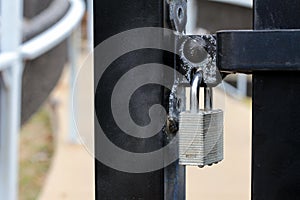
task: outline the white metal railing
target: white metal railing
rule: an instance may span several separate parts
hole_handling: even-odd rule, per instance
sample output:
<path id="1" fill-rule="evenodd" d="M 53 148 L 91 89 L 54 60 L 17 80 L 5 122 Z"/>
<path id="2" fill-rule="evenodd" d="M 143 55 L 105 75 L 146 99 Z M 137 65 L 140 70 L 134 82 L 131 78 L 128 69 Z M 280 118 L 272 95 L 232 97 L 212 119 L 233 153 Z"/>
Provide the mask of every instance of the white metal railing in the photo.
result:
<path id="1" fill-rule="evenodd" d="M 230 94 L 229 95 L 238 99 L 242 99 L 246 97 L 247 97 L 247 90 L 248 84 L 247 75 L 243 74 L 237 74 L 236 76 L 236 80 L 237 84 L 236 87 L 235 87 L 231 85 L 227 82 L 226 81 L 222 81 L 222 85 L 218 86 L 221 90 L 224 90 L 226 94 Z"/>
<path id="2" fill-rule="evenodd" d="M 4 52 L 6 53 L 1 53 L 0 56 L 0 71 L 4 70 L 10 66 L 12 62 L 13 62 L 17 59 L 18 55 L 16 52 Z"/>
<path id="3" fill-rule="evenodd" d="M 1 41 L 0 45 L 1 49 L 0 58 L 0 69 L 2 80 L 2 84 L 0 84 L 0 135 L 0 199 L 11 200 L 16 200 L 18 197 L 18 162 L 19 158 L 18 153 L 19 147 L 18 143 L 19 139 L 21 104 L 21 96 L 23 64 L 23 60 L 28 60 L 37 58 L 57 45 L 70 36 L 74 30 L 79 24 L 83 16 L 85 10 L 85 6 L 83 0 L 69 0 L 70 4 L 70 8 L 64 17 L 60 21 L 44 32 L 22 45 L 21 42 L 22 40 L 23 0 L 1 0 L 0 4 L 1 10 Z M 70 39 L 68 43 L 73 43 Z"/>
<path id="4" fill-rule="evenodd" d="M 21 47 L 22 57 L 25 59 L 33 59 L 41 55 L 54 47 L 68 37 L 73 31 L 75 27 L 77 27 L 83 15 L 85 8 L 84 3 L 80 0 L 70 0 L 71 6 L 67 14 L 57 23 L 49 29 L 44 32 L 31 40 L 27 42 Z"/>
<path id="5" fill-rule="evenodd" d="M 73 31 L 78 25 L 82 18 L 85 8 L 84 3 L 80 0 L 70 0 L 71 6 L 67 14 L 57 23 L 46 31 L 27 42 L 20 47 L 21 48 L 20 53 L 13 52 L 1 52 L 0 57 L 0 71 L 9 66 L 16 58 L 20 54 L 21 58 L 25 60 L 27 59 L 31 60 L 36 58 L 48 51 L 60 43 L 69 36 L 70 36 Z M 2 24 L 2 28 L 5 33 L 4 24 Z M 2 17 L 3 22 L 5 17 Z M 5 5 L 1 7 L 5 8 Z M 14 38 L 12 35 L 10 38 Z M 8 41 L 7 39 L 2 41 Z M 12 27 L 10 23 L 11 28 Z M 1 37 L 4 38 L 4 36 Z"/>
<path id="6" fill-rule="evenodd" d="M 19 146 L 18 144 L 19 138 L 20 110 L 21 88 L 22 68 L 23 70 L 22 60 L 19 53 L 19 49 L 22 39 L 22 31 L 21 33 L 22 26 L 23 6 L 22 1 L 18 0 L 9 0 L 11 1 L 1 0 L 1 32 L 0 45 L 2 56 L 1 60 L 6 68 L 2 68 L 2 82 L 0 90 L 1 102 L 0 108 L 1 112 L 0 135 L 0 193 L 1 198 L 11 200 L 17 199 L 18 195 L 18 164 L 19 158 L 18 154 Z"/>

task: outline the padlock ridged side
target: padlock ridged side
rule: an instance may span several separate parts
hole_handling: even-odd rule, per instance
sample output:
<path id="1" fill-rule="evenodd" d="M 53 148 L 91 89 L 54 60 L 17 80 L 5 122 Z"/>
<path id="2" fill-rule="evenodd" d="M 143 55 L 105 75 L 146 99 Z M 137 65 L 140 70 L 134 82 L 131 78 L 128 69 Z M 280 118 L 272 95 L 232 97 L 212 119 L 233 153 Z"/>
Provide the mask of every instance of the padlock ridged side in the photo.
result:
<path id="1" fill-rule="evenodd" d="M 213 110 L 211 111 L 201 111 L 198 113 L 183 112 L 180 114 L 179 131 L 179 163 L 182 165 L 188 165 L 201 166 L 210 165 L 219 162 L 223 159 L 223 112 L 220 110 Z"/>

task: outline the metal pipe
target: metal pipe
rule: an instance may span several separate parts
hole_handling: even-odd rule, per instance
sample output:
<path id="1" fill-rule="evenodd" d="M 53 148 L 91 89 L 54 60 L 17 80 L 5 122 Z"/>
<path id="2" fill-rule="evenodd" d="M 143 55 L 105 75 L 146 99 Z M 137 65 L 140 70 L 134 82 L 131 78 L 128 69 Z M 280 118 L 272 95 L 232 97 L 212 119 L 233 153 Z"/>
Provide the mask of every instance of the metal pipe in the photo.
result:
<path id="1" fill-rule="evenodd" d="M 73 89 L 75 86 L 78 58 L 80 53 L 79 52 L 81 47 L 76 45 L 76 44 L 81 43 L 81 38 L 80 34 L 78 37 L 78 35 L 81 31 L 81 29 L 74 31 L 68 39 L 67 41 L 68 47 L 69 60 L 70 70 L 70 87 L 69 108 L 70 109 L 69 116 L 69 134 L 68 138 L 70 142 L 75 144 L 79 142 L 77 133 L 76 132 L 76 128 L 75 121 L 74 121 L 76 118 L 77 112 L 71 112 L 72 110 L 77 108 L 77 98 L 76 94 L 72 95 Z M 75 106 L 72 105 L 74 104 Z"/>
<path id="2" fill-rule="evenodd" d="M 68 37 L 73 31 L 75 27 L 77 27 L 83 16 L 84 10 L 84 3 L 80 0 L 70 0 L 71 5 L 70 9 L 66 15 L 55 25 L 46 31 L 34 38 L 30 40 L 21 46 L 21 50 L 22 58 L 31 60 L 36 58 L 48 51 L 54 47 Z M 12 64 L 16 58 L 18 56 L 16 52 L 12 51 L 13 52 L 2 52 L 0 55 L 0 71 Z M 13 32 L 7 30 L 2 32 L 2 42 L 1 46 L 5 45 L 9 40 L 4 40 L 6 32 L 11 33 Z M 4 20 L 2 16 L 2 23 L 4 23 Z M 9 34 L 13 38 L 17 38 L 10 34 Z"/>
<path id="3" fill-rule="evenodd" d="M 1 113 L 6 113 L 1 115 L 0 128 L 1 126 L 0 139 L 0 195 L 1 199 L 10 200 L 16 200 L 18 197 L 18 171 L 19 153 L 18 155 L 19 147 L 19 138 L 21 103 L 21 86 L 23 66 L 22 59 L 19 52 L 19 47 L 22 41 L 22 32 L 23 6 L 23 0 L 9 0 L 11 1 L 1 0 L 1 38 L 0 44 L 2 53 L 15 52 L 17 56 L 13 59 L 11 58 L 10 63 L 4 62 L 1 64 L 6 64 L 8 67 L 2 71 L 2 75 L 7 77 L 7 87 L 4 87 L 3 82 L 0 88 L 1 90 Z"/>
<path id="4" fill-rule="evenodd" d="M 205 87 L 204 90 L 204 100 L 205 98 L 204 105 L 204 109 L 207 111 L 212 110 L 213 106 L 213 89 L 210 87 Z"/>
<path id="5" fill-rule="evenodd" d="M 227 94 L 235 98 L 240 99 L 241 97 L 238 89 L 235 87 L 231 85 L 225 81 L 223 79 L 222 84 L 218 85 L 216 88 L 220 90 L 225 92 Z"/>
<path id="6" fill-rule="evenodd" d="M 85 11 L 85 6 L 82 0 L 70 0 L 71 5 L 69 10 L 67 14 L 57 23 L 49 29 L 33 39 L 27 42 L 21 47 L 22 55 L 24 59 L 34 59 L 45 53 L 60 43 L 68 37 L 73 32 L 74 28 L 78 26 L 82 18 Z"/>
<path id="7" fill-rule="evenodd" d="M 23 68 L 23 59 L 33 59 L 41 55 L 54 47 L 70 35 L 73 30 L 79 23 L 82 18 L 84 11 L 84 5 L 82 0 L 70 0 L 71 6 L 70 10 L 63 19 L 51 28 L 40 35 L 21 46 L 22 38 L 23 0 L 9 0 L 11 1 L 1 0 L 1 42 L 0 69 L 2 72 L 2 76 L 8 77 L 5 79 L 8 87 L 4 87 L 3 82 L 0 86 L 1 98 L 0 106 L 1 112 L 6 114 L 1 114 L 0 123 L 0 182 L 0 197 L 7 200 L 16 200 L 18 197 L 18 163 L 19 157 L 18 153 L 19 149 L 19 135 L 20 123 L 22 78 Z"/>
<path id="8" fill-rule="evenodd" d="M 6 53 L 1 53 L 0 56 L 0 71 L 5 70 L 6 68 L 10 67 L 13 62 L 17 59 L 18 55 L 16 52 L 4 52 Z"/>
<path id="9" fill-rule="evenodd" d="M 93 37 L 94 39 L 93 24 L 94 24 L 93 19 L 93 0 L 87 0 L 88 14 L 88 26 L 87 30 L 88 40 L 89 49 L 91 52 L 94 48 L 94 41 Z"/>
<path id="10" fill-rule="evenodd" d="M 243 74 L 238 74 L 237 77 L 237 87 L 238 93 L 240 97 L 241 98 L 245 98 L 247 95 L 247 75 Z"/>

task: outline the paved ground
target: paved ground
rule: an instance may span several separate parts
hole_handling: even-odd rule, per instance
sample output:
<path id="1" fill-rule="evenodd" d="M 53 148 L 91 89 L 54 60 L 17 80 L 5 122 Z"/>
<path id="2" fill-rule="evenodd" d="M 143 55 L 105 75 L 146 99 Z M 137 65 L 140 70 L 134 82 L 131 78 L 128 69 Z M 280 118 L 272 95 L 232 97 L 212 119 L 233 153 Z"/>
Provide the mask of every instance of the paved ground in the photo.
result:
<path id="1" fill-rule="evenodd" d="M 51 168 L 44 187 L 40 196 L 39 200 L 85 200 L 94 199 L 94 185 L 93 158 L 84 147 L 83 145 L 71 143 L 69 135 L 69 114 L 70 110 L 69 103 L 69 70 L 66 70 L 59 84 L 53 94 L 51 98 L 57 102 L 56 113 L 55 112 L 56 120 L 57 145 Z"/>
<path id="2" fill-rule="evenodd" d="M 250 123 L 251 115 L 249 103 L 241 102 L 233 99 L 229 97 L 225 97 L 223 93 L 217 92 L 215 99 L 218 100 L 217 104 L 224 109 L 225 106 L 225 160 L 216 166 L 200 169 L 193 167 L 187 169 L 187 200 L 194 200 L 204 199 L 208 200 L 243 200 L 250 199 L 250 143 L 251 139 L 250 134 L 251 128 Z M 42 200 L 85 200 L 94 199 L 94 189 L 93 158 L 83 146 L 79 144 L 71 144 L 68 139 L 68 122 L 69 104 L 68 106 L 69 92 L 68 70 L 52 96 L 59 101 L 57 111 L 58 123 L 57 128 L 58 140 L 57 147 L 52 166 L 45 186 L 39 199 Z M 85 105 L 80 107 L 81 116 L 83 121 L 88 122 L 83 125 L 79 126 L 79 129 L 88 135 L 93 133 L 92 119 L 88 118 L 89 114 L 92 110 L 88 95 L 92 94 L 92 90 L 86 90 L 89 85 L 82 85 L 79 90 L 85 92 L 84 99 L 78 100 L 78 104 Z M 92 84 L 91 73 L 91 69 L 87 68 L 83 73 L 87 84 Z"/>

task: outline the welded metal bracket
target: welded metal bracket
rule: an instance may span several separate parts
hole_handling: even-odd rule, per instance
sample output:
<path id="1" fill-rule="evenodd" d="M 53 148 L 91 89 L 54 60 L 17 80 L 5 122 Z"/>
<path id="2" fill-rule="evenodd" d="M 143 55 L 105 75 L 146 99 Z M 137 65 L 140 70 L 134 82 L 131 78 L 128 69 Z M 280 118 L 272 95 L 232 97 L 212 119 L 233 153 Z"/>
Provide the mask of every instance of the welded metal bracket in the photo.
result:
<path id="1" fill-rule="evenodd" d="M 187 22 L 187 1 L 185 0 L 170 0 L 168 1 L 169 7 L 169 17 L 172 25 L 174 29 L 180 33 L 182 33 L 186 30 L 185 29 Z"/>
<path id="2" fill-rule="evenodd" d="M 251 73 L 254 71 L 300 71 L 300 46 L 298 41 L 300 41 L 300 30 L 296 29 L 289 29 L 285 30 L 268 30 L 254 31 L 256 30 L 242 31 L 230 30 L 217 32 L 216 35 L 184 35 L 179 38 L 177 42 L 181 58 L 183 62 L 182 68 L 186 74 L 190 73 L 191 69 L 196 68 L 205 62 L 210 62 L 213 67 L 215 61 L 218 70 L 221 72 L 236 73 L 234 72 L 247 73 Z M 207 77 L 205 83 L 213 84 L 212 78 L 209 82 Z M 220 78 L 214 79 L 216 84 L 220 82 Z M 205 54 L 209 57 L 204 58 Z M 200 54 L 202 50 L 204 53 Z"/>
<path id="3" fill-rule="evenodd" d="M 221 81 L 216 65 L 216 40 L 215 35 L 185 35 L 180 37 L 179 36 L 177 43 L 179 51 L 180 57 L 183 63 L 182 63 L 181 67 L 187 79 L 191 82 L 192 77 L 190 77 L 193 73 L 193 71 L 202 71 L 203 75 L 203 83 L 212 87 L 218 85 Z"/>

